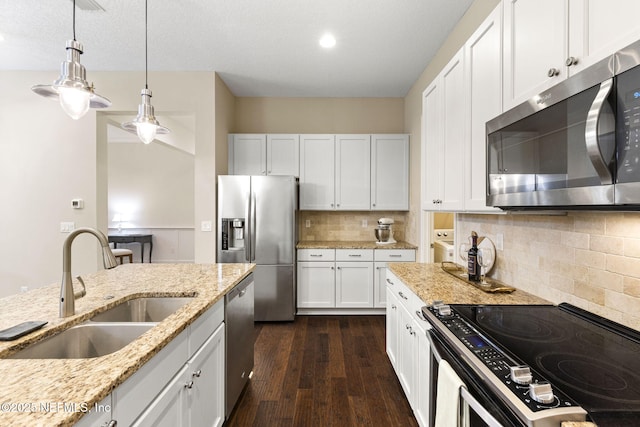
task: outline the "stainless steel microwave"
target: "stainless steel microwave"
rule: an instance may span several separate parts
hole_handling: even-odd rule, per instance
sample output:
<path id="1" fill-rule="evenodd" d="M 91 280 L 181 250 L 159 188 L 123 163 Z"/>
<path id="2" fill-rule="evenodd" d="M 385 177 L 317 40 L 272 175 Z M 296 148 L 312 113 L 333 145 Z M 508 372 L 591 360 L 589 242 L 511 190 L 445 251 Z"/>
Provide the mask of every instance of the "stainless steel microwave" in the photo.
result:
<path id="1" fill-rule="evenodd" d="M 550 210 L 578 209 L 593 210 L 640 210 L 640 40 L 499 116 L 487 123 L 487 205 L 509 210 L 541 209 Z"/>

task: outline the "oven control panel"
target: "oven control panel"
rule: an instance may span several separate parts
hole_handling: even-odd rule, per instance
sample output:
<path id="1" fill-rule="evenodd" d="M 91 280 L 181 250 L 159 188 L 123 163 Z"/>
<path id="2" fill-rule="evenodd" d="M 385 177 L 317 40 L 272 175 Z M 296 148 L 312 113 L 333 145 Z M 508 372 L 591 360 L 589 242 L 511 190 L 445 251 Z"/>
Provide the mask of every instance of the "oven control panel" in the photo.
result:
<path id="1" fill-rule="evenodd" d="M 551 384 L 538 374 L 533 372 L 529 366 L 519 364 L 508 356 L 497 346 L 479 332 L 449 306 L 437 303 L 433 306 L 423 308 L 424 315 L 431 319 L 436 318 L 450 332 L 456 337 L 460 344 L 468 349 L 477 359 L 476 363 L 480 363 L 489 369 L 494 374 L 498 381 L 506 386 L 522 402 L 533 412 L 562 407 L 573 407 L 578 405 L 560 392 L 554 389 Z"/>

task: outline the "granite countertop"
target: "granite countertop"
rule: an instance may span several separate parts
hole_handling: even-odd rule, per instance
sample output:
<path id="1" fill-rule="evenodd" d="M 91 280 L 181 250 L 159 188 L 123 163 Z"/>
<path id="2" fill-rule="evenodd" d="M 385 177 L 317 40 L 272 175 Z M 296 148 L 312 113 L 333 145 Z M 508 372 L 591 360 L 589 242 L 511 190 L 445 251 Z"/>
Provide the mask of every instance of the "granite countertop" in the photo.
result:
<path id="1" fill-rule="evenodd" d="M 56 284 L 0 299 L 0 330 L 25 321 L 42 320 L 50 322 L 43 328 L 14 341 L 0 343 L 0 376 L 3 380 L 0 390 L 0 425 L 23 426 L 70 426 L 81 418 L 83 412 L 43 411 L 38 409 L 41 403 L 86 405 L 90 408 L 103 399 L 116 387 L 121 384 L 190 324 L 219 300 L 254 269 L 255 264 L 125 264 L 110 270 L 102 270 L 84 277 L 87 293 L 86 297 L 76 300 L 74 317 L 59 318 L 59 300 L 60 285 Z M 100 357 L 84 359 L 3 359 L 32 343 L 83 322 L 96 313 L 110 308 L 123 301 L 142 296 L 194 296 L 194 300 L 183 307 L 119 351 Z M 34 405 L 35 411 L 17 411 L 26 405 Z M 110 300 L 104 296 L 114 296 Z"/>
<path id="2" fill-rule="evenodd" d="M 297 249 L 417 249 L 417 246 L 406 242 L 400 241 L 389 244 L 378 244 L 374 241 L 299 241 L 297 244 Z"/>
<path id="3" fill-rule="evenodd" d="M 428 264 L 420 263 L 389 263 L 387 267 L 426 304 L 430 304 L 435 300 L 440 300 L 448 304 L 550 304 L 550 302 L 526 292 L 517 289 L 511 293 L 488 293 L 452 276 L 443 271 L 439 263 Z"/>

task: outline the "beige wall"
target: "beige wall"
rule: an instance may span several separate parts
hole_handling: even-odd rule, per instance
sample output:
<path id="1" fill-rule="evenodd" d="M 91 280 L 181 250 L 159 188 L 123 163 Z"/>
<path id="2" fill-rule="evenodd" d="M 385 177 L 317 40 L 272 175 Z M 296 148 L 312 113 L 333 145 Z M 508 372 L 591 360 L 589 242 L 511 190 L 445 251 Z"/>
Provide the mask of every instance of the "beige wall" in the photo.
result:
<path id="1" fill-rule="evenodd" d="M 301 211 L 298 219 L 299 229 L 299 240 L 338 241 L 376 241 L 374 230 L 376 228 L 378 219 L 382 217 L 393 218 L 394 222 L 392 227 L 394 239 L 398 241 L 406 241 L 405 230 L 405 224 L 406 212 L 393 212 L 357 211 L 351 212 Z M 367 221 L 367 227 L 362 227 L 363 221 Z M 307 219 L 310 226 L 306 227 Z"/>
<path id="2" fill-rule="evenodd" d="M 404 103 L 402 98 L 259 98 L 239 97 L 236 101 L 234 133 L 403 133 L 404 121 Z"/>

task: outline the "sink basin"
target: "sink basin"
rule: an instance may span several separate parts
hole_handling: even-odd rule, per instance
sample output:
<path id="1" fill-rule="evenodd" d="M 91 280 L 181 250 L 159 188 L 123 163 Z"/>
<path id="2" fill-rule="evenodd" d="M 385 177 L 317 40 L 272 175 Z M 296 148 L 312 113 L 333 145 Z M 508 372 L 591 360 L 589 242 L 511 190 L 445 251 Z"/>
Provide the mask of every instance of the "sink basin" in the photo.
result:
<path id="1" fill-rule="evenodd" d="M 125 324 L 107 323 L 91 323 L 87 322 L 68 329 L 58 334 L 30 346 L 7 358 L 14 359 L 67 359 L 90 358 L 107 355 L 121 349 L 155 325 L 154 323 L 129 323 Z"/>
<path id="2" fill-rule="evenodd" d="M 186 304 L 194 300 L 190 297 L 145 297 L 126 301 L 104 312 L 97 314 L 89 320 L 96 322 L 160 322 Z"/>

